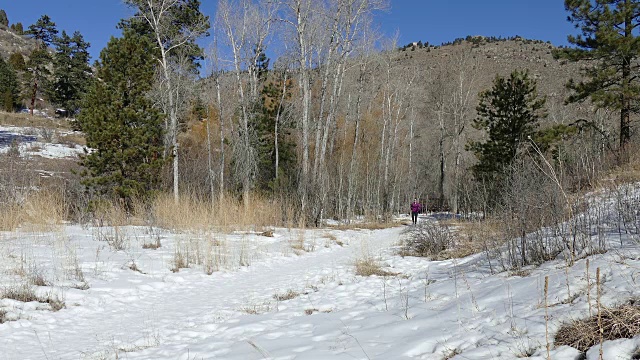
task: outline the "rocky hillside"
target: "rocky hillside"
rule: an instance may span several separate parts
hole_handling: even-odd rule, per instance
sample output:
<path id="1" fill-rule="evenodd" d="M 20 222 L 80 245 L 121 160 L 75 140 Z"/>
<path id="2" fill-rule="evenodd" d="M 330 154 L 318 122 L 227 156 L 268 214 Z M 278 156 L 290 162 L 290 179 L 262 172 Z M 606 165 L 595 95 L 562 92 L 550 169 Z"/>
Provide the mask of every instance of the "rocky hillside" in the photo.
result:
<path id="1" fill-rule="evenodd" d="M 554 59 L 552 52 L 557 48 L 551 44 L 536 40 L 517 38 L 506 40 L 491 40 L 475 36 L 472 41 L 458 40 L 445 46 L 411 47 L 397 51 L 396 60 L 409 71 L 418 71 L 419 77 L 428 81 L 446 70 L 449 74 L 463 74 L 467 82 L 472 82 L 472 94 L 490 88 L 496 75 L 507 76 L 514 70 L 528 70 L 532 78 L 536 79 L 539 94 L 547 97 L 547 103 L 551 117 L 564 116 L 574 117 L 583 112 L 588 110 L 586 105 L 574 105 L 567 107 L 563 103 L 568 93 L 565 85 L 571 78 L 580 79 L 580 69 L 583 64 Z M 422 87 L 424 94 L 418 94 L 428 101 L 429 92 L 434 90 L 428 86 Z"/>
<path id="2" fill-rule="evenodd" d="M 33 41 L 25 36 L 18 35 L 16 34 L 8 28 L 0 24 L 0 54 L 4 59 L 8 58 L 11 53 L 19 52 L 24 55 L 28 55 L 34 47 Z"/>

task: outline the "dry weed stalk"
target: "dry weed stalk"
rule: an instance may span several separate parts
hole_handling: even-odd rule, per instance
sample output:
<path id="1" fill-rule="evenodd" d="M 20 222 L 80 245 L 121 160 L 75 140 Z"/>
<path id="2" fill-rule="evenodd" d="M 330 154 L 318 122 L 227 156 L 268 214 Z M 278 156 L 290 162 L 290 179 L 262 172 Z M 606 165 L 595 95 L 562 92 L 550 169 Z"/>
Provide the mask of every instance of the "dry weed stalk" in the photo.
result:
<path id="1" fill-rule="evenodd" d="M 596 298 L 597 303 L 598 315 L 597 321 L 599 333 L 599 341 L 600 345 L 599 352 L 599 360 L 603 360 L 603 353 L 604 331 L 602 319 L 601 294 L 601 287 L 600 268 L 598 267 L 596 272 L 597 300 Z"/>
<path id="2" fill-rule="evenodd" d="M 593 316 L 592 312 L 591 297 L 590 289 L 591 291 L 591 286 L 589 272 L 589 266 L 590 262 L 589 259 L 586 259 L 586 270 L 587 290 L 587 299 L 588 303 L 589 317 Z"/>
<path id="3" fill-rule="evenodd" d="M 544 297 L 545 319 L 545 336 L 546 344 L 547 360 L 551 360 L 550 353 L 549 330 L 549 326 L 548 305 L 548 290 L 549 280 L 548 276 L 545 276 L 544 293 Z"/>

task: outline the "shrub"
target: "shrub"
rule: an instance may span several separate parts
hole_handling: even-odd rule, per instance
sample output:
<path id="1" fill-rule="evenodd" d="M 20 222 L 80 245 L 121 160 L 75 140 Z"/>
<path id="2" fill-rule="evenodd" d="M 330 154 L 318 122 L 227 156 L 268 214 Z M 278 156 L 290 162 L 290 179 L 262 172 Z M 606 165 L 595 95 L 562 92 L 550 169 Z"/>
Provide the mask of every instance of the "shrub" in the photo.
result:
<path id="1" fill-rule="evenodd" d="M 431 256 L 436 255 L 452 247 L 453 243 L 453 236 L 448 226 L 428 221 L 430 222 L 422 222 L 410 227 L 404 233 L 404 239 L 401 253 L 405 255 L 414 256 Z"/>

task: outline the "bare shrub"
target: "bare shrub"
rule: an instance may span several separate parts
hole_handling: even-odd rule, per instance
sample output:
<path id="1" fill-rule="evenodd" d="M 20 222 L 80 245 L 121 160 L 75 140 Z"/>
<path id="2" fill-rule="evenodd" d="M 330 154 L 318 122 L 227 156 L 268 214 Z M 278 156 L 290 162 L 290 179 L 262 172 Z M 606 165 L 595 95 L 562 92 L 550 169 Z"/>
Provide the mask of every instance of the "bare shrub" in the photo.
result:
<path id="1" fill-rule="evenodd" d="M 602 334 L 600 331 L 597 314 L 585 319 L 572 321 L 561 326 L 555 336 L 554 342 L 556 346 L 568 345 L 581 351 L 586 352 L 590 348 L 600 342 L 600 336 L 603 335 L 605 340 L 612 340 L 624 338 L 632 338 L 640 334 L 640 299 L 632 299 L 626 303 L 616 307 L 602 307 L 601 312 Z"/>
<path id="2" fill-rule="evenodd" d="M 428 221 L 422 222 L 410 227 L 404 231 L 404 236 L 401 253 L 404 255 L 425 257 L 437 255 L 442 252 L 452 247 L 454 243 L 454 237 L 448 226 L 435 222 Z"/>
<path id="3" fill-rule="evenodd" d="M 7 317 L 7 311 L 2 309 L 0 309 L 0 324 L 2 324 L 8 321 L 9 321 Z"/>
<path id="4" fill-rule="evenodd" d="M 41 302 L 47 303 L 50 305 L 51 311 L 57 312 L 58 311 L 66 307 L 64 300 L 52 295 L 53 294 L 49 294 L 46 298 L 42 299 L 44 300 L 43 302 L 41 298 Z"/>
<path id="5" fill-rule="evenodd" d="M 41 271 L 36 270 L 30 274 L 29 280 L 32 285 L 44 287 L 45 286 L 49 286 L 50 284 L 45 278 Z"/>
<path id="6" fill-rule="evenodd" d="M 42 139 L 44 142 L 49 143 L 53 143 L 58 137 L 57 130 L 49 127 L 41 127 L 43 128 L 38 128 L 38 134 Z"/>
<path id="7" fill-rule="evenodd" d="M 114 226 L 110 228 L 94 228 L 94 236 L 98 241 L 102 241 L 106 242 L 113 251 L 123 251 L 127 249 L 129 245 L 130 241 L 127 235 L 123 232 L 119 226 Z"/>
<path id="8" fill-rule="evenodd" d="M 174 252 L 173 262 L 173 266 L 171 269 L 172 272 L 179 272 L 181 269 L 190 267 L 189 258 L 189 254 L 188 249 L 177 247 Z"/>

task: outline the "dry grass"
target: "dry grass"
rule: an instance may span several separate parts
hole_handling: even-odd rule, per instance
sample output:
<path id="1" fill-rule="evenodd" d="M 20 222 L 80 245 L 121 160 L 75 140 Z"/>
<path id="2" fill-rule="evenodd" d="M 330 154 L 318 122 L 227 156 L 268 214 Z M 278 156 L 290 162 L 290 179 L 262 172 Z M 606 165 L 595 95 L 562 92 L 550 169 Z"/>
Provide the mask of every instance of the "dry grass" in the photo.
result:
<path id="1" fill-rule="evenodd" d="M 41 190 L 27 193 L 26 198 L 20 203 L 6 203 L 0 207 L 0 230 L 14 230 L 19 226 L 24 225 L 31 230 L 39 230 L 48 231 L 55 230 L 67 217 L 67 209 L 64 198 L 60 193 L 49 190 Z"/>
<path id="2" fill-rule="evenodd" d="M 72 133 L 68 133 L 60 135 L 59 135 L 58 139 L 58 143 L 66 145 L 70 147 L 75 147 L 75 145 L 86 146 L 86 139 L 83 133 L 78 132 L 74 132 Z"/>
<path id="3" fill-rule="evenodd" d="M 39 302 L 40 298 L 36 294 L 34 290 L 29 284 L 23 284 L 18 286 L 6 288 L 0 293 L 1 294 L 0 298 L 10 299 L 22 302 Z"/>
<path id="4" fill-rule="evenodd" d="M 3 289 L 0 293 L 0 299 L 5 298 L 27 303 L 28 302 L 35 302 L 46 303 L 50 305 L 51 311 L 58 311 L 65 307 L 65 302 L 49 293 L 47 296 L 39 296 L 30 285 L 25 283 L 20 285 Z"/>
<path id="5" fill-rule="evenodd" d="M 277 293 L 273 295 L 273 298 L 278 301 L 285 301 L 293 299 L 301 295 L 297 292 L 293 290 L 290 289 L 284 293 L 280 294 Z"/>
<path id="6" fill-rule="evenodd" d="M 363 222 L 353 222 L 349 224 L 330 225 L 329 228 L 339 230 L 379 230 L 397 227 L 402 224 L 399 222 L 392 222 L 394 221 L 386 222 L 378 222 L 374 220 L 368 220 Z"/>
<path id="7" fill-rule="evenodd" d="M 474 221 L 469 221 L 454 219 L 440 221 L 441 224 L 446 226 L 453 232 L 455 239 L 455 246 L 446 250 L 440 254 L 438 259 L 443 259 L 460 258 L 481 252 L 488 246 L 493 247 L 502 245 L 506 241 L 506 237 L 502 235 L 501 223 L 496 219 L 490 219 Z"/>
<path id="8" fill-rule="evenodd" d="M 20 113 L 9 113 L 4 111 L 0 111 L 0 124 L 5 126 L 28 127 L 42 128 L 64 130 L 70 130 L 71 126 L 68 120 L 62 119 L 50 119 L 39 116 L 31 116 L 30 114 Z"/>
<path id="9" fill-rule="evenodd" d="M 374 259 L 370 257 L 365 257 L 356 261 L 355 266 L 355 271 L 356 275 L 367 277 L 375 275 L 383 277 L 386 276 L 394 276 L 398 274 L 383 269 L 381 265 Z"/>
<path id="10" fill-rule="evenodd" d="M 611 308 L 605 307 L 602 308 L 602 328 L 605 341 L 626 338 L 632 338 L 640 334 L 640 299 L 634 299 L 620 306 Z M 600 340 L 600 330 L 598 324 L 598 316 L 594 315 L 586 319 L 577 320 L 564 324 L 558 331 L 555 336 L 554 342 L 556 346 L 568 345 L 581 351 L 585 352 L 593 346 L 599 344 Z"/>
<path id="11" fill-rule="evenodd" d="M 152 204 L 152 214 L 158 225 L 165 228 L 180 230 L 208 230 L 212 228 L 218 228 L 228 230 L 243 230 L 250 229 L 255 230 L 273 226 L 282 226 L 293 221 L 287 218 L 286 214 L 290 213 L 283 204 L 275 200 L 269 200 L 256 196 L 252 196 L 247 209 L 243 202 L 228 196 L 223 200 L 213 203 L 207 200 L 200 200 L 193 196 L 183 196 L 176 204 L 171 194 L 164 194 L 157 197 Z"/>

